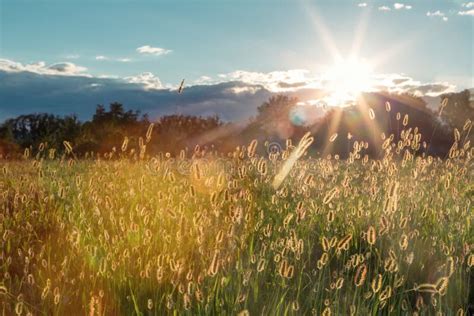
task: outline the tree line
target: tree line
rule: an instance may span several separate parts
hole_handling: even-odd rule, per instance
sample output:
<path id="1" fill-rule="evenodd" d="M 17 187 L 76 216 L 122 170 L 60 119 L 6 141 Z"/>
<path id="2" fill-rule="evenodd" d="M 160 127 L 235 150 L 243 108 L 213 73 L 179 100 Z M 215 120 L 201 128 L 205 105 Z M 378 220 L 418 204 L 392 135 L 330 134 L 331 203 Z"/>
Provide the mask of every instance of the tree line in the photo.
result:
<path id="1" fill-rule="evenodd" d="M 274 96 L 258 107 L 256 116 L 243 125 L 231 122 L 225 123 L 216 116 L 205 117 L 177 114 L 164 116 L 152 121 L 147 114 L 142 114 L 138 111 L 126 110 L 122 104 L 117 102 L 111 103 L 108 108 L 102 105 L 98 105 L 91 120 L 82 122 L 73 115 L 62 117 L 47 113 L 23 115 L 6 120 L 0 127 L 0 156 L 13 158 L 21 155 L 26 148 L 33 152 L 41 146 L 63 151 L 65 141 L 72 145 L 75 154 L 79 157 L 86 155 L 101 155 L 112 152 L 119 152 L 126 138 L 129 148 L 138 148 L 148 131 L 151 140 L 146 145 L 147 154 L 154 155 L 160 152 L 176 155 L 183 149 L 191 150 L 197 145 L 206 146 L 222 153 L 232 152 L 238 146 L 246 145 L 255 138 L 264 144 L 273 143 L 279 144 L 283 149 L 287 139 L 297 140 L 309 130 L 316 138 L 310 152 L 321 155 L 336 154 L 343 158 L 347 157 L 355 141 L 366 141 L 370 145 L 365 152 L 372 156 L 380 155 L 381 135 L 388 137 L 393 134 L 395 142 L 399 141 L 401 130 L 412 128 L 419 132 L 425 145 L 420 151 L 436 156 L 445 157 L 452 145 L 457 132 L 463 137 L 463 145 L 472 140 L 471 125 L 467 126 L 465 122 L 474 121 L 474 110 L 469 103 L 469 90 L 456 93 L 442 95 L 443 104 L 436 110 L 430 110 L 421 98 L 405 95 L 394 95 L 383 93 L 372 93 L 364 94 L 358 103 L 344 108 L 329 108 L 315 120 L 304 122 L 292 112 L 298 107 L 298 99 L 283 95 Z M 262 153 L 269 148 L 261 147 Z M 329 142 L 336 134 L 337 138 Z M 148 129 L 153 122 L 153 129 Z"/>
<path id="2" fill-rule="evenodd" d="M 64 140 L 73 145 L 74 153 L 78 156 L 104 154 L 114 150 L 119 150 L 126 138 L 130 148 L 137 147 L 141 138 L 143 138 L 152 122 L 146 114 L 141 115 L 139 111 L 125 110 L 121 103 L 115 102 L 110 104 L 108 109 L 102 105 L 98 105 L 91 120 L 83 122 L 73 115 L 63 117 L 45 113 L 23 115 L 6 120 L 0 127 L 0 156 L 13 158 L 22 153 L 26 147 L 33 152 L 41 146 L 46 148 L 55 149 L 59 152 L 64 151 Z M 161 117 L 155 121 L 151 137 L 155 140 L 147 145 L 147 153 L 168 152 L 175 152 L 179 149 L 189 146 L 188 141 L 191 137 L 216 128 L 224 123 L 216 116 L 204 117 L 176 114 Z"/>

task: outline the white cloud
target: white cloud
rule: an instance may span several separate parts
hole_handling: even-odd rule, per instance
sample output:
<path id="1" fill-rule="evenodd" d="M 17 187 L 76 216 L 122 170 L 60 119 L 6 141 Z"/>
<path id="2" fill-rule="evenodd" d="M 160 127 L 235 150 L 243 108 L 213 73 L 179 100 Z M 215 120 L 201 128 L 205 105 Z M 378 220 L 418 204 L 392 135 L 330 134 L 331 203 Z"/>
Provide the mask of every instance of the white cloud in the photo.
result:
<path id="1" fill-rule="evenodd" d="M 144 45 L 144 46 L 139 47 L 135 50 L 138 52 L 142 54 L 147 54 L 159 56 L 168 54 L 172 52 L 172 50 L 156 47 L 152 47 L 148 45 Z"/>
<path id="2" fill-rule="evenodd" d="M 61 73 L 66 74 L 78 74 L 83 72 L 88 69 L 87 68 L 80 66 L 74 64 L 69 62 L 63 62 L 59 63 L 56 63 L 49 66 L 48 69 L 51 70 Z"/>
<path id="3" fill-rule="evenodd" d="M 310 89 L 325 91 L 330 88 L 331 83 L 327 82 L 322 74 L 316 74 L 303 69 L 296 69 L 287 71 L 277 71 L 266 73 L 243 71 L 237 71 L 226 74 L 219 75 L 221 82 L 232 81 L 237 81 L 245 83 L 253 87 L 260 86 L 273 93 L 279 93 L 283 92 L 290 93 Z M 417 81 L 408 76 L 400 74 L 374 74 L 370 79 L 370 84 L 372 87 L 368 92 L 386 91 L 394 93 L 411 93 L 420 96 L 437 96 L 443 93 L 454 92 L 456 87 L 455 85 L 444 81 L 436 82 L 423 82 Z M 232 89 L 233 93 L 249 92 L 248 89 L 239 88 Z"/>
<path id="4" fill-rule="evenodd" d="M 218 75 L 222 81 L 238 81 L 254 86 L 261 86 L 271 92 L 276 93 L 286 92 L 288 93 L 301 91 L 303 89 L 311 89 L 324 91 L 329 88 L 330 83 L 326 81 L 323 75 L 312 73 L 307 70 L 300 69 L 285 71 L 277 71 L 266 73 L 243 71 L 237 71 L 226 74 Z M 417 81 L 408 76 L 400 74 L 375 74 L 369 79 L 372 87 L 368 92 L 387 91 L 393 93 L 411 93 L 420 96 L 437 96 L 443 93 L 454 92 L 456 87 L 455 85 L 443 81 L 439 82 L 423 82 Z M 233 93 L 248 92 L 248 89 L 233 89 Z"/>
<path id="5" fill-rule="evenodd" d="M 59 114 L 77 113 L 82 118 L 87 118 L 93 114 L 94 104 L 103 100 L 117 100 L 129 105 L 137 104 L 138 109 L 153 116 L 177 112 L 177 104 L 184 114 L 204 115 L 217 113 L 224 120 L 240 120 L 255 115 L 257 107 L 271 96 L 280 93 L 298 97 L 301 103 L 291 114 L 292 119 L 299 121 L 303 117 L 308 118 L 315 114 L 314 110 L 327 96 L 326 89 L 331 86 L 322 74 L 302 69 L 284 71 L 262 72 L 237 71 L 214 77 L 202 76 L 200 80 L 205 81 L 205 85 L 196 86 L 195 82 L 186 87 L 186 95 L 179 95 L 175 90 L 176 86 L 172 86 L 162 83 L 159 78 L 148 71 L 137 76 L 125 77 L 97 76 L 77 75 L 73 77 L 61 77 L 60 81 L 56 76 L 76 73 L 85 69 L 73 64 L 59 63 L 49 66 L 42 62 L 30 64 L 23 64 L 0 58 L 0 77 L 5 80 L 0 85 L 0 95 L 7 96 L 11 116 L 33 112 L 52 112 Z M 432 82 L 422 82 L 403 74 L 378 74 L 371 77 L 372 92 L 385 91 L 393 93 L 410 93 L 420 96 L 438 96 L 443 93 L 458 91 L 453 83 L 462 88 L 472 83 L 472 76 L 460 78 L 442 77 L 434 78 Z M 23 108 L 19 104 L 32 104 L 27 109 Z M 53 104 L 69 104 L 66 108 Z M 16 89 L 10 94 L 13 85 Z M 42 75 L 31 75 L 32 72 Z"/>
<path id="6" fill-rule="evenodd" d="M 202 85 L 214 83 L 211 77 L 203 75 L 204 76 L 201 76 L 193 82 L 196 85 Z"/>
<path id="7" fill-rule="evenodd" d="M 96 78 L 107 79 L 120 79 L 120 77 L 116 75 L 105 74 L 101 74 L 95 77 L 98 77 Z"/>
<path id="8" fill-rule="evenodd" d="M 226 83 L 237 82 L 227 88 L 227 92 L 235 94 L 242 94 L 255 95 L 260 90 L 270 93 L 287 93 L 304 96 L 311 92 L 311 96 L 317 91 L 331 91 L 331 84 L 323 73 L 318 73 L 303 69 L 293 69 L 284 71 L 258 72 L 239 70 L 219 75 L 214 79 L 208 76 L 202 76 L 190 84 L 190 88 L 194 85 L 204 85 L 209 86 Z M 439 78 L 433 82 L 421 82 L 402 74 L 373 74 L 369 79 L 368 92 L 385 91 L 396 93 L 410 93 L 421 96 L 437 96 L 443 93 L 454 92 L 456 87 L 450 78 Z M 93 83 L 100 83 L 101 76 L 92 76 L 86 73 L 86 68 L 72 63 L 64 62 L 47 65 L 43 62 L 24 64 L 5 59 L 0 59 L 0 71 L 11 73 L 28 72 L 45 75 L 80 76 L 94 79 Z M 122 78 L 106 76 L 106 78 L 112 79 L 141 86 L 145 90 L 172 90 L 177 87 L 167 84 L 162 84 L 161 80 L 151 72 L 145 72 L 139 75 Z"/>
<path id="9" fill-rule="evenodd" d="M 24 64 L 6 59 L 0 59 L 0 71 L 11 72 L 30 72 L 43 75 L 53 75 L 76 76 L 91 76 L 84 73 L 87 69 L 87 68 L 68 62 L 55 63 L 51 65 L 47 66 L 46 63 L 41 61 L 36 63 Z"/>
<path id="10" fill-rule="evenodd" d="M 130 62 L 133 60 L 129 58 L 111 58 L 106 56 L 100 55 L 99 55 L 95 57 L 96 60 L 103 61 L 111 61 L 122 62 L 127 63 L 125 62 Z"/>
<path id="11" fill-rule="evenodd" d="M 144 89 L 147 90 L 152 90 L 163 89 L 163 86 L 159 78 L 152 73 L 150 72 L 145 72 L 136 76 L 125 77 L 124 79 L 129 82 L 131 83 L 143 85 Z"/>
<path id="12" fill-rule="evenodd" d="M 240 70 L 225 74 L 218 75 L 224 81 L 240 81 L 249 84 L 256 85 L 260 85 L 264 87 L 268 90 L 274 92 L 294 91 L 296 89 L 307 88 L 314 87 L 315 80 L 316 78 L 311 76 L 309 71 L 305 69 L 292 69 L 294 70 L 282 71 L 275 71 L 267 73 L 244 71 Z"/>
<path id="13" fill-rule="evenodd" d="M 469 2 L 465 3 L 462 3 L 461 6 L 467 8 L 474 8 L 474 2 Z"/>
<path id="14" fill-rule="evenodd" d="M 360 3 L 359 2 L 358 7 L 367 7 L 367 3 L 363 2 L 365 3 Z"/>
<path id="15" fill-rule="evenodd" d="M 444 22 L 448 21 L 448 17 L 445 16 L 445 13 L 442 12 L 438 10 L 436 11 L 431 12 L 429 11 L 425 14 L 429 17 L 440 17 Z"/>
<path id="16" fill-rule="evenodd" d="M 431 96 L 433 97 L 438 96 L 444 93 L 455 92 L 456 90 L 456 86 L 450 83 L 446 82 L 433 82 L 425 83 L 415 80 L 408 76 L 401 74 L 384 74 L 376 76 L 376 81 L 378 84 L 378 89 L 384 91 L 384 90 L 393 93 L 409 93 L 413 94 L 417 96 Z"/>
<path id="17" fill-rule="evenodd" d="M 411 5 L 407 5 L 400 3 L 394 3 L 394 7 L 396 10 L 407 9 L 405 10 L 409 10 L 413 7 Z"/>
<path id="18" fill-rule="evenodd" d="M 236 86 L 225 90 L 227 91 L 236 94 L 240 94 L 245 93 L 250 94 L 254 94 L 261 90 L 263 88 L 256 86 L 258 87 L 252 86 L 245 86 L 239 87 L 241 86 Z"/>
<path id="19" fill-rule="evenodd" d="M 430 17 L 435 16 L 437 16 L 442 17 L 446 15 L 442 12 L 438 10 L 433 12 L 428 11 L 426 14 L 426 15 Z"/>
<path id="20" fill-rule="evenodd" d="M 386 6 L 382 6 L 377 9 L 380 11 L 390 11 L 392 10 L 388 7 Z"/>
<path id="21" fill-rule="evenodd" d="M 460 11 L 459 10 L 458 15 L 465 16 L 474 16 L 474 9 L 470 9 L 472 10 L 464 11 Z"/>

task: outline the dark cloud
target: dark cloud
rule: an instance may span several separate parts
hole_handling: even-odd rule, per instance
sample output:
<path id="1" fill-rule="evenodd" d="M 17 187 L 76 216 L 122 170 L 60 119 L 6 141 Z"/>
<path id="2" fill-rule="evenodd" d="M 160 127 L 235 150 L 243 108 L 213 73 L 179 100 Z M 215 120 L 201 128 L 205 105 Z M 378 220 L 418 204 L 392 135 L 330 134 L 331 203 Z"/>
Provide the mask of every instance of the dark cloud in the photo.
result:
<path id="1" fill-rule="evenodd" d="M 427 84 L 421 84 L 415 85 L 411 84 L 407 85 L 403 85 L 402 88 L 404 92 L 413 93 L 422 96 L 435 96 L 439 95 L 443 93 L 453 92 L 455 88 L 451 85 L 446 83 L 429 83 Z"/>
<path id="2" fill-rule="evenodd" d="M 97 104 L 107 105 L 115 101 L 120 102 L 128 109 L 139 110 L 153 117 L 175 113 L 195 115 L 219 115 L 223 120 L 233 121 L 246 119 L 256 114 L 256 108 L 274 94 L 282 93 L 299 99 L 302 104 L 313 105 L 327 97 L 330 81 L 303 70 L 276 71 L 267 73 L 240 71 L 219 75 L 219 81 L 214 81 L 209 77 L 201 77 L 196 85 L 186 86 L 182 94 L 178 94 L 176 89 L 164 89 L 159 78 L 152 73 L 146 72 L 136 76 L 121 78 L 109 78 L 97 77 L 85 72 L 86 68 L 68 62 L 56 63 L 48 66 L 43 62 L 25 65 L 10 60 L 0 59 L 0 121 L 18 115 L 39 112 L 46 112 L 62 115 L 75 114 L 82 120 L 89 119 L 93 114 Z M 448 83 L 422 83 L 398 74 L 374 76 L 373 88 L 379 91 L 387 91 L 395 93 L 411 93 L 421 96 L 436 96 L 442 93 L 453 92 L 456 87 Z"/>
<path id="3" fill-rule="evenodd" d="M 393 84 L 397 85 L 400 84 L 401 84 L 410 80 L 410 78 L 396 78 L 398 79 L 394 79 L 392 80 Z"/>
<path id="4" fill-rule="evenodd" d="M 281 88 L 298 88 L 306 86 L 307 84 L 308 83 L 304 82 L 288 83 L 286 82 L 279 82 L 278 85 Z"/>
<path id="5" fill-rule="evenodd" d="M 0 71 L 0 121 L 18 115 L 37 112 L 48 112 L 61 115 L 75 114 L 81 119 L 89 119 L 94 112 L 97 104 L 108 104 L 115 101 L 123 103 L 127 109 L 136 109 L 148 114 L 152 117 L 179 112 L 183 114 L 204 115 L 218 114 L 223 120 L 236 120 L 248 118 L 256 113 L 256 108 L 269 97 L 272 93 L 260 86 L 255 86 L 237 82 L 228 82 L 211 85 L 199 85 L 187 87 L 181 95 L 174 90 L 162 89 L 145 89 L 141 83 L 131 83 L 122 79 L 100 78 L 94 77 L 45 75 L 28 72 L 10 72 Z M 255 93 L 235 93 L 231 91 L 251 88 Z"/>
<path id="6" fill-rule="evenodd" d="M 53 64 L 48 67 L 49 69 L 54 70 L 61 73 L 69 73 L 73 74 L 75 73 L 79 73 L 85 70 L 86 70 L 86 68 L 78 66 L 72 63 L 66 62 L 62 62 L 64 63 L 57 63 Z"/>

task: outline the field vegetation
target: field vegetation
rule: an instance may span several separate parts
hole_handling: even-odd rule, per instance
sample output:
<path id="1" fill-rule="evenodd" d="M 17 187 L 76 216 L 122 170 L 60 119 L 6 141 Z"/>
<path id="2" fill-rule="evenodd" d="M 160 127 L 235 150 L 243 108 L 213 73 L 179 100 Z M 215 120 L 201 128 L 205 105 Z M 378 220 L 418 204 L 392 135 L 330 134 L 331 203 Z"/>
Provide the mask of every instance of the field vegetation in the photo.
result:
<path id="1" fill-rule="evenodd" d="M 66 141 L 58 151 L 42 143 L 36 148 L 26 148 L 22 160 L 0 160 L 0 309 L 4 315 L 188 315 L 211 314 L 268 315 L 374 315 L 379 314 L 468 315 L 468 303 L 473 301 L 474 246 L 473 211 L 474 181 L 472 165 L 474 153 L 466 138 L 473 126 L 469 120 L 464 126 L 454 131 L 452 146 L 444 160 L 419 152 L 426 144 L 417 129 L 401 124 L 400 137 L 380 135 L 379 160 L 366 155 L 370 145 L 363 140 L 350 139 L 350 135 L 329 135 L 328 143 L 347 137 L 350 141 L 350 156 L 343 160 L 336 155 L 316 156 L 306 150 L 313 140 L 307 133 L 301 140 L 288 140 L 280 147 L 255 140 L 224 155 L 211 149 L 197 146 L 176 156 L 165 153 L 149 156 L 145 148 L 151 140 L 153 124 L 132 149 L 126 137 L 121 147 L 102 155 L 87 155 L 81 160 L 75 156 L 74 145 Z"/>

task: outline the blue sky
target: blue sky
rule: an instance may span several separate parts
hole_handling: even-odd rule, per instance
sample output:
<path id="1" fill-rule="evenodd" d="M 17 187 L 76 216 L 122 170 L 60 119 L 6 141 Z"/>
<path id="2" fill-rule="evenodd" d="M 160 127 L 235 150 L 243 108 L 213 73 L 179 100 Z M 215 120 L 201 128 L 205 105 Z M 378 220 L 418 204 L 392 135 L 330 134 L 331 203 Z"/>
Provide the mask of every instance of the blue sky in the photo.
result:
<path id="1" fill-rule="evenodd" d="M 212 84 L 234 80 L 263 85 L 271 91 L 271 72 L 303 69 L 309 73 L 303 77 L 293 78 L 280 74 L 293 83 L 320 75 L 327 66 L 334 63 L 336 50 L 344 59 L 351 54 L 355 42 L 359 43 L 357 57 L 370 63 L 377 61 L 373 71 L 378 74 L 409 77 L 412 83 L 420 85 L 441 82 L 452 85 L 451 90 L 458 90 L 474 86 L 473 52 L 474 2 L 449 0 L 401 1 L 364 0 L 360 1 L 327 0 L 283 1 L 258 0 L 246 1 L 184 1 L 96 0 L 92 1 L 58 0 L 0 0 L 0 59 L 4 60 L 0 70 L 12 73 L 11 64 L 21 65 L 23 71 L 33 71 L 44 76 L 57 75 L 49 71 L 38 70 L 58 63 L 67 64 L 67 72 L 72 75 L 86 75 L 94 78 L 106 76 L 135 83 L 142 83 L 145 88 L 173 88 L 185 77 L 188 85 L 203 83 Z M 12 104 L 16 100 L 2 100 Z"/>

